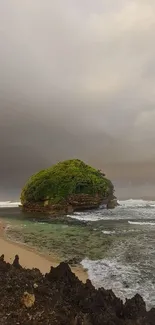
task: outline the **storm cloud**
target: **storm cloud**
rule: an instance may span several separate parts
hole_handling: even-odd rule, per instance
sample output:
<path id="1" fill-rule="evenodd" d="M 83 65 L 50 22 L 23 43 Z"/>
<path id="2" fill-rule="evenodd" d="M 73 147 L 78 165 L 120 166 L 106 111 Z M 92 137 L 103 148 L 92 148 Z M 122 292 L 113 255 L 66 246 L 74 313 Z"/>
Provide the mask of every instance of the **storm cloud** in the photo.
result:
<path id="1" fill-rule="evenodd" d="M 155 35 L 155 4 L 153 0 L 64 0 L 22 0 L 0 0 L 0 148 L 1 152 L 0 175 L 0 194 L 15 189 L 19 190 L 29 175 L 38 170 L 63 159 L 78 157 L 101 168 L 106 169 L 111 173 L 115 165 L 130 163 L 146 163 L 146 171 L 149 163 L 154 162 L 155 156 L 154 144 L 155 138 L 155 47 L 154 43 Z"/>

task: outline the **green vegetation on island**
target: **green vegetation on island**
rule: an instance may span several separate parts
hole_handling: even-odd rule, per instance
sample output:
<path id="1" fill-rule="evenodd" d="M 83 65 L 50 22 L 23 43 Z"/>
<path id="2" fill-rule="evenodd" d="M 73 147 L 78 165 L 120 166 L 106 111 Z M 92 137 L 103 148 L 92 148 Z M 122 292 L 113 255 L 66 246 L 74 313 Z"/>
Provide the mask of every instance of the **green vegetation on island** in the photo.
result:
<path id="1" fill-rule="evenodd" d="M 94 168 L 86 164 L 82 161 L 77 159 L 73 159 L 57 163 L 57 164 L 47 169 L 41 171 L 33 175 L 28 181 L 22 191 L 21 196 L 21 201 L 22 205 L 33 203 L 33 204 L 38 203 L 43 204 L 44 207 L 47 206 L 66 204 L 72 205 L 72 200 L 73 196 L 77 199 L 81 198 L 81 194 L 83 197 L 87 197 L 87 204 L 89 208 L 88 199 L 89 197 L 94 199 L 98 198 L 98 205 L 105 199 L 109 198 L 111 199 L 113 198 L 114 188 L 112 182 L 108 179 L 105 176 L 101 171 Z M 82 207 L 84 207 L 84 203 L 82 203 Z M 95 207 L 96 200 L 94 205 Z"/>

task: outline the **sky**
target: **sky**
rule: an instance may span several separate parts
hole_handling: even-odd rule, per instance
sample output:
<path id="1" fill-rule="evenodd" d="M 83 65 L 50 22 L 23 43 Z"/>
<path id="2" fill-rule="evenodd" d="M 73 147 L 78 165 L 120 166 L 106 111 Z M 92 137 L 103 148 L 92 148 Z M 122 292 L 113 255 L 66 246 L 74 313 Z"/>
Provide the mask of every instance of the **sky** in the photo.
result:
<path id="1" fill-rule="evenodd" d="M 148 172 L 155 160 L 154 142 L 155 138 L 155 42 L 155 0 L 51 0 L 0 0 L 0 149 L 1 153 L 0 174 L 0 197 L 14 196 L 20 189 L 31 174 L 60 160 L 78 157 L 86 162 L 104 170 L 115 179 L 124 179 L 129 182 L 131 177 L 147 181 Z M 155 180 L 150 171 L 149 181 Z M 122 165 L 125 171 L 126 176 L 122 176 Z M 142 164 L 143 168 L 136 168 Z"/>

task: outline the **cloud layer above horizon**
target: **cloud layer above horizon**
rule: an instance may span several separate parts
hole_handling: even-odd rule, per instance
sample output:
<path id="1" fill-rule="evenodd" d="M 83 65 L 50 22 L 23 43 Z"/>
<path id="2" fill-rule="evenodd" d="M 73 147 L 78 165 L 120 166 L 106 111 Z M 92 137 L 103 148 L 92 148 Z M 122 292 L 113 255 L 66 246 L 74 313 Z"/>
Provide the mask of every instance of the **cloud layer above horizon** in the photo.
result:
<path id="1" fill-rule="evenodd" d="M 155 47 L 154 43 L 155 31 L 155 2 L 151 0 L 68 0 L 64 1 L 60 0 L 8 0 L 4 1 L 0 0 L 0 40 L 1 44 L 0 67 L 1 72 L 0 81 L 0 149 L 4 151 L 3 165 L 4 173 L 11 168 L 7 160 L 12 158 L 12 172 L 18 168 L 18 160 L 22 160 L 23 155 L 22 148 L 26 148 L 26 155 L 24 159 L 31 157 L 35 152 L 36 160 L 33 156 L 32 169 L 30 161 L 25 163 L 24 168 L 29 165 L 28 170 L 35 169 L 39 160 L 47 164 L 63 157 L 79 155 L 85 139 L 85 148 L 81 150 L 81 158 L 93 160 L 93 151 L 95 147 L 95 154 L 104 151 L 105 162 L 127 159 L 132 156 L 132 160 L 150 160 L 155 158 L 153 151 L 155 136 L 154 124 L 155 120 Z M 92 140 L 92 147 L 88 144 Z"/>

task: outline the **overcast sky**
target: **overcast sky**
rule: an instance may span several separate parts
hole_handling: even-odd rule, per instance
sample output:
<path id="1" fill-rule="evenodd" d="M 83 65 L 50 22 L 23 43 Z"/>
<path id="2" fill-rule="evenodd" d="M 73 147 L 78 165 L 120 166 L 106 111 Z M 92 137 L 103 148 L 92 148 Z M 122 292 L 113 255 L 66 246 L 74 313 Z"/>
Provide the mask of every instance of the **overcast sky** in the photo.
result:
<path id="1" fill-rule="evenodd" d="M 28 176 L 35 171 L 63 159 L 78 157 L 103 169 L 106 164 L 112 164 L 130 161 L 153 161 L 155 157 L 155 13 L 155 0 L 149 0 L 33 0 L 0 0 L 0 145 L 1 155 L 0 174 L 1 192 L 5 189 L 22 186 Z"/>

